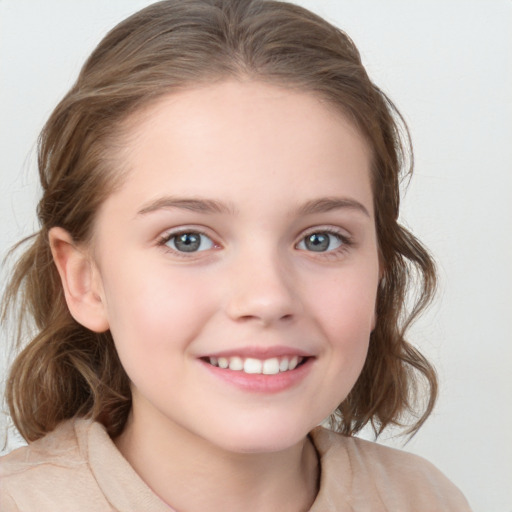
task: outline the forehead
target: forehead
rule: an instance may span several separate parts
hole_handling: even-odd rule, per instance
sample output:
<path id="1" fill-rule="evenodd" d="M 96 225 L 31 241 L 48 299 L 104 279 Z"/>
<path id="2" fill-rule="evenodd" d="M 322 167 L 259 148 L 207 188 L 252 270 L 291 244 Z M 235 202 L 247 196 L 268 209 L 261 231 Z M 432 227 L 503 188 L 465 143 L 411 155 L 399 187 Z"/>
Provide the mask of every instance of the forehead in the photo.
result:
<path id="1" fill-rule="evenodd" d="M 214 85 L 186 90 L 163 97 L 130 119 L 125 134 L 125 149 L 122 153 L 123 167 L 128 170 L 125 186 L 141 201 L 162 192 L 176 194 L 209 196 L 213 193 L 220 193 L 228 200 L 236 201 L 241 196 L 259 196 L 261 201 L 266 197 L 279 198 L 279 194 L 296 195 L 298 200 L 305 201 L 312 199 L 311 195 L 331 196 L 335 185 L 342 194 L 343 189 L 368 203 L 371 210 L 370 169 L 370 153 L 367 143 L 353 124 L 336 109 L 313 94 L 257 82 L 228 81 Z"/>

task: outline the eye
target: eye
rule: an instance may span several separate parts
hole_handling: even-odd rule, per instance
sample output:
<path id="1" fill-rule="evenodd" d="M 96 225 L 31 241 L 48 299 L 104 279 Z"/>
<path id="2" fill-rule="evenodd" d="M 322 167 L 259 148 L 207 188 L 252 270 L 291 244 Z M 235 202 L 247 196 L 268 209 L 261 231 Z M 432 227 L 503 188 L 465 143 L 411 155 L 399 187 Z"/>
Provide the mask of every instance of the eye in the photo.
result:
<path id="1" fill-rule="evenodd" d="M 183 232 L 176 234 L 172 234 L 167 237 L 163 244 L 172 249 L 178 252 L 184 252 L 188 253 L 205 251 L 214 248 L 214 242 L 209 237 L 202 233 L 191 231 L 189 232 Z"/>
<path id="2" fill-rule="evenodd" d="M 311 233 L 304 237 L 297 245 L 297 249 L 316 252 L 325 252 L 332 251 L 337 249 L 346 243 L 346 240 L 339 234 L 326 231 L 318 232 Z"/>

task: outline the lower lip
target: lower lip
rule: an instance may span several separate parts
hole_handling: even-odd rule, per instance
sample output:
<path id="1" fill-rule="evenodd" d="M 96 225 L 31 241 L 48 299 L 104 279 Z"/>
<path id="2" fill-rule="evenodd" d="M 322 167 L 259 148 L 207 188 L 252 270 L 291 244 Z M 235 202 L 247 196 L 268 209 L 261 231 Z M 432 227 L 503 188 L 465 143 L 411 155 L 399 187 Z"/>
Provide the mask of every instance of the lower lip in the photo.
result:
<path id="1" fill-rule="evenodd" d="M 219 368 L 201 360 L 200 361 L 209 372 L 216 377 L 221 379 L 236 387 L 249 392 L 268 394 L 277 393 L 291 388 L 299 384 L 308 374 L 313 364 L 314 358 L 310 357 L 302 364 L 293 370 L 271 375 L 257 374 L 249 374 L 242 371 L 237 371 Z"/>

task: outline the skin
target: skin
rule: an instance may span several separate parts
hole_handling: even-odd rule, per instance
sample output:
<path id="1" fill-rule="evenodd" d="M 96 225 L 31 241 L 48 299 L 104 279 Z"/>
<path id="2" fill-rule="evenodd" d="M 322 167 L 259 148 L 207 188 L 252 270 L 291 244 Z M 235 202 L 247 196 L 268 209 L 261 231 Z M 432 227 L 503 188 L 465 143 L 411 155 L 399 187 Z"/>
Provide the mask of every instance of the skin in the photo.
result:
<path id="1" fill-rule="evenodd" d="M 379 264 L 370 175 L 370 152 L 363 138 L 345 118 L 313 95 L 260 83 L 228 81 L 217 85 L 172 94 L 131 120 L 126 149 L 119 157 L 127 173 L 124 184 L 105 201 L 97 216 L 92 244 L 86 248 L 74 246 L 68 234 L 59 228 L 52 229 L 50 240 L 71 313 L 80 323 L 96 331 L 110 329 L 124 367 L 132 382 L 133 408 L 125 430 L 115 442 L 132 466 L 162 499 L 180 511 L 210 510 L 293 511 L 309 509 L 317 493 L 318 459 L 306 434 L 328 416 L 349 393 L 362 369 L 374 323 Z M 273 392 L 247 390 L 217 376 L 203 359 L 213 354 L 272 349 L 277 346 L 309 355 L 306 373 L 289 387 Z M 177 249 L 175 232 L 203 232 L 201 250 L 185 253 Z M 304 240 L 314 232 L 328 238 L 327 250 L 315 251 Z"/>

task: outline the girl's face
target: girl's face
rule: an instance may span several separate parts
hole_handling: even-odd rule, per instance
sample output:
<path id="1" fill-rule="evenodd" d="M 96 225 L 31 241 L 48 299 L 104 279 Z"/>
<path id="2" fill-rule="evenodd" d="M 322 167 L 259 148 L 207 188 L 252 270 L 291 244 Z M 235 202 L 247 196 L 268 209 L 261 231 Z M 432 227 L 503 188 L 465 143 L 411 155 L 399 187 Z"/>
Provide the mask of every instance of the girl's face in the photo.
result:
<path id="1" fill-rule="evenodd" d="M 199 438 L 223 449 L 238 452 L 268 452 L 293 446 L 334 410 L 350 391 L 362 369 L 374 321 L 379 265 L 370 179 L 370 152 L 363 138 L 339 113 L 310 94 L 258 83 L 234 81 L 169 95 L 133 121 L 122 163 L 129 168 L 124 185 L 106 200 L 97 217 L 93 251 L 98 273 L 98 294 L 124 368 L 133 384 L 133 421 L 144 421 L 173 433 L 176 439 Z"/>

